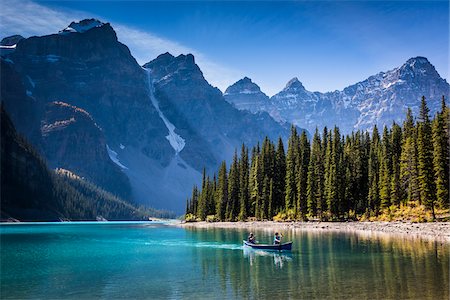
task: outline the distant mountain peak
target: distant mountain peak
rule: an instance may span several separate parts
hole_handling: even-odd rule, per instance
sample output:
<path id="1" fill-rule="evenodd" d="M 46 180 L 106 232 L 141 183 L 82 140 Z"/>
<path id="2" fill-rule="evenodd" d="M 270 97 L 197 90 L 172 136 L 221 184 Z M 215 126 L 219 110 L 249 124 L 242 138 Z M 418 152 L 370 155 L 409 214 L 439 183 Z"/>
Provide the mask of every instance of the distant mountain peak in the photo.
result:
<path id="1" fill-rule="evenodd" d="M 231 94 L 253 94 L 262 93 L 260 87 L 255 83 L 248 77 L 244 77 L 236 82 L 232 85 L 227 88 L 224 94 L 226 95 Z"/>
<path id="2" fill-rule="evenodd" d="M 297 77 L 295 77 L 290 80 L 289 80 L 284 89 L 284 90 L 299 89 L 305 89 L 304 87 Z"/>
<path id="3" fill-rule="evenodd" d="M 437 71 L 433 65 L 429 61 L 426 57 L 417 56 L 419 57 L 414 57 L 407 60 L 405 64 L 404 64 L 399 68 L 401 77 L 405 77 L 407 78 L 420 76 L 419 77 L 437 78 L 440 77 Z"/>
<path id="4" fill-rule="evenodd" d="M 418 57 L 414 57 L 407 60 L 406 64 L 412 65 L 416 65 L 431 64 L 427 58 L 426 57 L 416 56 Z"/>
<path id="5" fill-rule="evenodd" d="M 81 33 L 85 32 L 93 28 L 100 27 L 107 24 L 100 21 L 96 19 L 85 19 L 78 22 L 71 22 L 68 27 L 59 32 L 61 34 L 76 33 L 74 32 Z"/>

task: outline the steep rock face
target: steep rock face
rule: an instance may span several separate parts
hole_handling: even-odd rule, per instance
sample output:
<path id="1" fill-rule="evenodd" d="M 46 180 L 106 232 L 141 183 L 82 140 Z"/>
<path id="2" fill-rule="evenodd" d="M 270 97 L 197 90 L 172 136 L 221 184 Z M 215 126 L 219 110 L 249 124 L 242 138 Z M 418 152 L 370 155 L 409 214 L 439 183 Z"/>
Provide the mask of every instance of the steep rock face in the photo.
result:
<path id="1" fill-rule="evenodd" d="M 47 105 L 45 115 L 42 121 L 41 129 L 43 140 L 43 150 L 49 163 L 52 168 L 60 168 L 70 170 L 80 176 L 85 177 L 124 199 L 131 199 L 131 190 L 128 178 L 122 171 L 120 167 L 112 162 L 108 154 L 106 142 L 102 131 L 89 114 L 84 110 L 62 102 L 54 102 Z"/>
<path id="2" fill-rule="evenodd" d="M 411 107 L 417 115 L 421 97 L 425 96 L 428 100 L 431 113 L 436 112 L 439 108 L 440 98 L 444 95 L 448 100 L 449 92 L 449 84 L 439 76 L 433 65 L 425 57 L 416 57 L 410 59 L 402 66 L 386 72 L 379 73 L 340 91 L 324 93 L 307 91 L 297 78 L 292 79 L 281 92 L 270 98 L 270 105 L 261 106 L 257 104 L 240 108 L 252 111 L 266 111 L 279 121 L 293 123 L 312 131 L 317 127 L 321 128 L 325 126 L 332 127 L 337 124 L 345 134 L 360 129 L 365 130 L 370 129 L 376 124 L 380 126 L 389 125 L 394 121 L 401 122 L 404 118 L 407 107 Z M 252 102 L 241 98 L 252 97 L 241 92 L 240 98 L 236 98 L 235 93 L 226 96 L 229 102 Z"/>
<path id="3" fill-rule="evenodd" d="M 225 101 L 220 90 L 211 86 L 204 78 L 202 72 L 196 64 L 192 55 L 182 55 L 175 57 L 167 53 L 144 65 L 150 72 L 155 91 L 155 95 L 164 114 L 174 125 L 182 138 L 186 139 L 186 144 L 180 155 L 185 161 L 191 164 L 194 168 L 199 169 L 205 166 L 215 168 L 220 160 L 230 159 L 235 149 L 239 149 L 241 144 L 254 145 L 267 135 L 273 139 L 280 137 L 286 138 L 289 130 L 276 122 L 266 113 L 260 113 L 256 115 L 250 113 L 237 110 Z"/>
<path id="4" fill-rule="evenodd" d="M 0 101 L 10 116 L 20 134 L 26 136 L 34 144 L 38 146 L 41 144 L 40 125 L 40 121 L 43 112 L 43 108 L 36 100 L 29 89 L 27 89 L 24 80 L 27 81 L 27 78 L 23 78 L 14 68 L 14 64 L 1 56 L 0 61 L 1 80 L 0 81 L 1 86 L 0 93 Z"/>
<path id="5" fill-rule="evenodd" d="M 109 143 L 116 148 L 121 144 L 140 148 L 150 157 L 167 164 L 172 151 L 169 144 L 160 141 L 164 137 L 160 135 L 164 126 L 148 99 L 148 88 L 144 74 L 126 46 L 117 41 L 117 36 L 109 24 L 104 24 L 95 20 L 86 20 L 78 23 L 72 23 L 68 28 L 74 27 L 79 30 L 64 30 L 58 34 L 39 37 L 33 37 L 22 40 L 18 43 L 14 52 L 7 57 L 14 63 L 15 69 L 23 76 L 27 88 L 36 99 L 44 104 L 56 101 L 63 101 L 84 109 L 89 112 L 104 131 Z M 94 27 L 88 24 L 93 23 Z"/>

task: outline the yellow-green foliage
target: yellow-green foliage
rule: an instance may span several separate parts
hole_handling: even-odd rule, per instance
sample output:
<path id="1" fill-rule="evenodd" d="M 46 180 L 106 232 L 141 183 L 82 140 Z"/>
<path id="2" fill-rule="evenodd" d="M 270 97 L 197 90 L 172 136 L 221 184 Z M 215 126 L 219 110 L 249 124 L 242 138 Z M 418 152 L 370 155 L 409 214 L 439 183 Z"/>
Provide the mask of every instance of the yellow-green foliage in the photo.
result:
<path id="1" fill-rule="evenodd" d="M 206 217 L 206 221 L 209 222 L 216 222 L 221 221 L 214 215 L 209 215 Z"/>
<path id="2" fill-rule="evenodd" d="M 296 219 L 295 209 L 289 209 L 287 212 L 283 210 L 273 217 L 273 221 L 279 222 L 286 221 L 295 221 Z"/>
<path id="3" fill-rule="evenodd" d="M 188 222 L 197 222 L 198 220 L 196 216 L 195 215 L 188 213 L 190 214 L 186 214 L 184 218 L 185 221 Z"/>
<path id="4" fill-rule="evenodd" d="M 421 222 L 432 222 L 432 216 L 431 211 L 426 209 L 425 205 L 421 205 L 417 202 L 411 202 L 407 205 L 402 204 L 399 206 L 391 205 L 391 206 L 382 210 L 378 216 L 370 216 L 364 215 L 359 218 L 360 221 L 398 221 Z M 448 214 L 448 209 L 446 210 L 437 210 L 436 212 L 437 216 Z"/>

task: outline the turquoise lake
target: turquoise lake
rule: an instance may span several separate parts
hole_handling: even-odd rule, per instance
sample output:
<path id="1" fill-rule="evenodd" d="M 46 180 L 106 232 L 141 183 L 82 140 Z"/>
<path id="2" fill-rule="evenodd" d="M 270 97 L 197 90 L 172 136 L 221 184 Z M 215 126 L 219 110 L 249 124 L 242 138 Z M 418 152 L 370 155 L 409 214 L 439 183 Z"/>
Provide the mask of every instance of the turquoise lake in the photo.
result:
<path id="1" fill-rule="evenodd" d="M 284 232 L 286 240 L 293 240 L 293 252 L 277 253 L 250 250 L 242 248 L 242 241 L 249 231 L 236 229 L 186 229 L 161 223 L 106 222 L 102 223 L 12 224 L 0 224 L 1 250 L 0 274 L 1 284 L 0 295 L 2 299 L 117 299 L 293 299 L 449 299 L 449 245 L 421 240 L 402 239 L 386 236 L 367 236 L 349 233 Z M 255 230 L 259 242 L 270 242 L 273 231 Z"/>

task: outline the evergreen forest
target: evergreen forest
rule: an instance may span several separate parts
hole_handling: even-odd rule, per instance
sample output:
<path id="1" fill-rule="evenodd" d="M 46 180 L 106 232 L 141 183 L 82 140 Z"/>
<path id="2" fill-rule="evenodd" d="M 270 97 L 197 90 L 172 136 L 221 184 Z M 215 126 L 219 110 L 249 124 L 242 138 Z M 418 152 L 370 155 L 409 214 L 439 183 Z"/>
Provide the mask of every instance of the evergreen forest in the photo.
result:
<path id="1" fill-rule="evenodd" d="M 420 206 L 430 215 L 433 221 L 436 217 L 436 211 L 448 209 L 449 205 L 449 111 L 443 96 L 441 109 L 431 120 L 425 97 L 422 97 L 419 115 L 414 118 L 411 109 L 407 110 L 405 121 L 401 124 L 394 123 L 389 127 L 379 128 L 375 125 L 371 133 L 358 131 L 342 136 L 338 127 L 317 129 L 310 140 L 305 132 L 298 133 L 296 127 L 292 126 L 286 151 L 281 138 L 275 143 L 267 138 L 250 150 L 243 144 L 239 156 L 236 150 L 230 167 L 223 161 L 218 171 L 212 178 L 203 171 L 202 187 L 193 186 L 191 197 L 186 200 L 186 221 L 208 220 L 214 221 L 277 220 L 366 220 L 400 208 Z"/>

